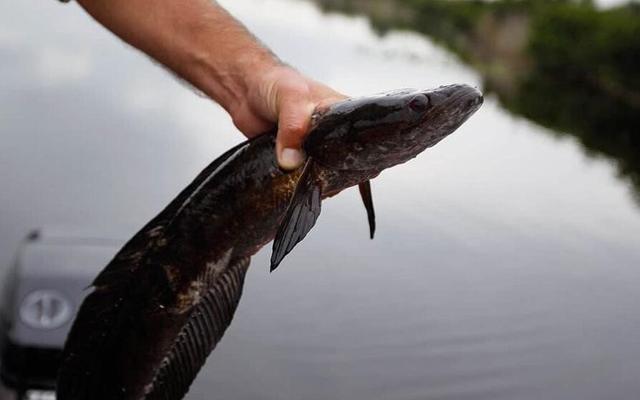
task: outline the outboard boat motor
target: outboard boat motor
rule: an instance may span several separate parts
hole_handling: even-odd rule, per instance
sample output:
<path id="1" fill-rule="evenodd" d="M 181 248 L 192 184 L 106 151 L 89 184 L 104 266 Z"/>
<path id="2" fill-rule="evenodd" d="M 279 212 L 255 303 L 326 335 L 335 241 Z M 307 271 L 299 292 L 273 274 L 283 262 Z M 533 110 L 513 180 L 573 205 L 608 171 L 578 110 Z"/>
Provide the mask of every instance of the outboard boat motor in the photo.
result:
<path id="1" fill-rule="evenodd" d="M 65 340 L 79 306 L 87 293 L 91 281 L 108 262 L 123 243 L 117 240 L 80 237 L 45 237 L 37 230 L 27 236 L 18 250 L 14 264 L 5 270 L 0 317 L 0 400 L 55 400 L 55 382 L 61 354 Z"/>

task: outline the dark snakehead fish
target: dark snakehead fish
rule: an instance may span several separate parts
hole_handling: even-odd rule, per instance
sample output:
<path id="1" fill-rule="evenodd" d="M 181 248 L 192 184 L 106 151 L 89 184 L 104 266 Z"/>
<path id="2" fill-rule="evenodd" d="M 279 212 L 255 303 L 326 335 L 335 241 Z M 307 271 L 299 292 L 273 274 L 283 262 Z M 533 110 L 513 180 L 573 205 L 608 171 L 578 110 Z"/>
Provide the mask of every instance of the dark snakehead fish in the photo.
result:
<path id="1" fill-rule="evenodd" d="M 196 375 L 230 323 L 240 298 L 250 257 L 275 237 L 270 268 L 275 269 L 285 256 L 312 228 L 320 212 L 321 200 L 352 186 L 359 185 L 373 237 L 375 222 L 369 181 L 385 169 L 409 160 L 456 130 L 482 104 L 482 94 L 467 85 L 451 85 L 428 91 L 406 90 L 341 102 L 313 113 L 310 133 L 304 145 L 308 158 L 304 166 L 293 172 L 285 172 L 278 167 L 273 153 L 275 134 L 271 132 L 247 141 L 229 150 L 202 171 L 165 209 L 138 232 L 117 254 L 93 282 L 93 289 L 82 305 L 66 342 L 57 387 L 58 400 L 179 400 L 185 395 Z"/>

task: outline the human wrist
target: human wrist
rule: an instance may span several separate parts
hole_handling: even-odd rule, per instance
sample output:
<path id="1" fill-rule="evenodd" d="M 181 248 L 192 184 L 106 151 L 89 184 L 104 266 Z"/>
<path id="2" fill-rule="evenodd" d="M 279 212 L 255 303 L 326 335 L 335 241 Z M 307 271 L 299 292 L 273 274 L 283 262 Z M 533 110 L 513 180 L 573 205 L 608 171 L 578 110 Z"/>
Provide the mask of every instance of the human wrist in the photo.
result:
<path id="1" fill-rule="evenodd" d="M 266 98 L 271 97 L 269 93 L 270 89 L 266 83 L 265 77 L 270 76 L 273 72 L 286 67 L 281 61 L 266 48 L 260 48 L 262 49 L 243 52 L 232 66 L 233 73 L 228 76 L 236 83 L 230 85 L 234 91 L 232 99 L 227 105 L 230 107 L 222 106 L 233 115 L 235 110 L 241 108 L 248 102 L 252 102 L 257 97 Z"/>

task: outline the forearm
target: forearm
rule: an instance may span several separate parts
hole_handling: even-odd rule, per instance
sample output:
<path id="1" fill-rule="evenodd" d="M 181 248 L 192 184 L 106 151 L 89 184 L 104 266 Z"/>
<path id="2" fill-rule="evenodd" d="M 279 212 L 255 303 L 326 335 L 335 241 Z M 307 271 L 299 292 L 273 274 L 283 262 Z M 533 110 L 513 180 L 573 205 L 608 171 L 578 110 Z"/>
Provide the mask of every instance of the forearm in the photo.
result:
<path id="1" fill-rule="evenodd" d="M 266 71 L 280 63 L 276 57 L 264 47 L 238 22 L 221 7 L 209 0 L 77 0 L 98 21 L 128 43 L 146 53 L 209 96 L 230 112 L 244 101 L 252 84 L 249 80 L 258 75 L 261 70 Z"/>
<path id="2" fill-rule="evenodd" d="M 310 116 L 313 109 L 341 100 L 345 96 L 322 84 L 311 80 L 292 68 L 285 66 L 266 48 L 259 43 L 244 27 L 213 0 L 77 0 L 94 18 L 125 41 L 149 55 L 216 101 L 228 111 L 236 127 L 249 137 L 263 133 L 277 125 L 276 155 L 281 166 L 286 169 L 292 169 L 300 166 L 304 158 L 301 148 L 304 138 L 308 131 Z"/>

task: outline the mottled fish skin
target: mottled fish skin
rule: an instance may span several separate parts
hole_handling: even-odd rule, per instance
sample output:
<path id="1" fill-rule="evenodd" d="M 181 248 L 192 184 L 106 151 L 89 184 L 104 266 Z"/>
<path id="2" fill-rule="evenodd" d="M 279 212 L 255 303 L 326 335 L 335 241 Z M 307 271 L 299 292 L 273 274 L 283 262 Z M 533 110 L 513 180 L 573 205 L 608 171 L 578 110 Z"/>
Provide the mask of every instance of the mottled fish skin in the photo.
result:
<path id="1" fill-rule="evenodd" d="M 137 233 L 118 253 L 94 281 L 94 290 L 82 304 L 66 343 L 59 375 L 57 393 L 59 400 L 177 400 L 183 397 L 208 355 L 219 341 L 230 322 L 242 292 L 242 283 L 252 255 L 274 238 L 292 197 L 302 171 L 284 172 L 278 166 L 274 157 L 275 133 L 270 132 L 236 146 L 212 163 L 156 217 Z M 341 102 L 314 114 L 311 132 L 305 144 L 306 153 L 315 161 L 312 177 L 325 198 L 375 177 L 384 169 L 411 159 L 452 132 L 480 107 L 482 96 L 478 91 L 465 85 L 454 85 L 427 91 L 405 91 Z"/>

